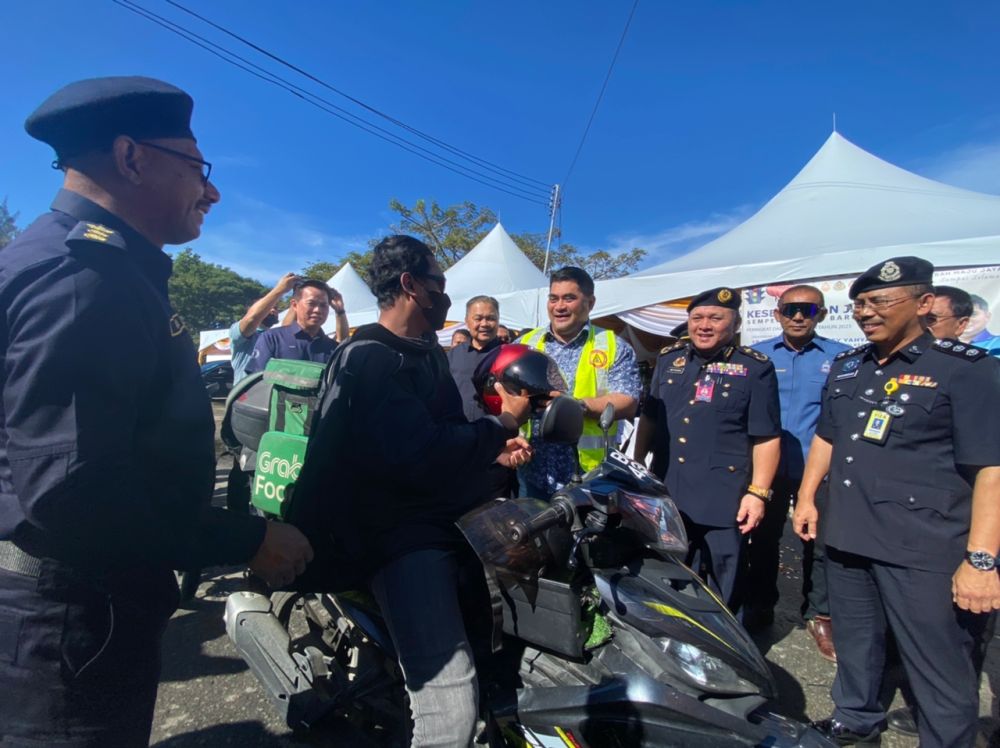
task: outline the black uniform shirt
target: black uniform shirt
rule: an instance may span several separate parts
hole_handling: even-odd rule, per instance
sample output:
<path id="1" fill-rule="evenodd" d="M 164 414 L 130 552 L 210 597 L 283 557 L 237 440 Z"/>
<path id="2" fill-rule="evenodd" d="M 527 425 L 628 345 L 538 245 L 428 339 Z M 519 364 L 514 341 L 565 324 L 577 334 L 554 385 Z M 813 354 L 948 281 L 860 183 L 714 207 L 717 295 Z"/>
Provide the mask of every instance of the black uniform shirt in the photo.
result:
<path id="1" fill-rule="evenodd" d="M 264 536 L 263 520 L 208 507 L 214 484 L 214 422 L 189 333 L 169 305 L 166 289 L 172 266 L 170 258 L 118 218 L 78 194 L 62 190 L 48 212 L 0 253 L 0 357 L 2 364 L 0 415 L 0 538 L 16 540 L 26 551 L 97 569 L 176 568 L 249 560 Z"/>
<path id="2" fill-rule="evenodd" d="M 720 527 L 735 526 L 739 503 L 749 483 L 751 472 L 751 455 L 754 438 L 779 436 L 781 432 L 778 386 L 774 366 L 765 355 L 746 347 L 726 346 L 709 360 L 703 360 L 689 342 L 680 342 L 663 350 L 657 360 L 643 414 L 655 422 L 653 473 L 664 478 L 670 494 L 683 513 L 696 523 Z M 697 399 L 698 384 L 711 386 L 710 399 Z"/>
<path id="3" fill-rule="evenodd" d="M 908 567 L 952 573 L 962 561 L 971 519 L 971 467 L 1000 465 L 1000 363 L 980 349 L 951 340 L 936 342 L 927 333 L 880 365 L 871 344 L 842 353 L 835 359 L 826 385 L 817 435 L 832 443 L 829 505 L 819 524 L 826 543 L 841 550 Z M 871 423 L 873 409 L 889 414 L 890 420 Z M 884 443 L 875 440 L 881 430 Z"/>
<path id="4" fill-rule="evenodd" d="M 476 393 L 473 381 L 473 375 L 478 365 L 483 358 L 501 343 L 500 338 L 494 338 L 481 350 L 474 348 L 471 343 L 454 346 L 447 354 L 449 369 L 461 395 L 464 414 L 469 421 L 473 421 L 487 415 L 481 403 L 476 397 Z"/>

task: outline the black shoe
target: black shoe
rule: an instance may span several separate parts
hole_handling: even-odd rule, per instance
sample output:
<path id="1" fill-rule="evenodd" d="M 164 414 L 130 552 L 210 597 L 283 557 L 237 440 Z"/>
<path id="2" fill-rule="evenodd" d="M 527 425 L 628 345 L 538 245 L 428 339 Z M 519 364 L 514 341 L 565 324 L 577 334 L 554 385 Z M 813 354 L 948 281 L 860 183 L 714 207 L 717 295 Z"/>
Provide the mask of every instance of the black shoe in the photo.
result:
<path id="1" fill-rule="evenodd" d="M 834 718 L 829 718 L 815 722 L 811 726 L 825 737 L 835 742 L 840 746 L 859 745 L 877 746 L 881 744 L 880 734 L 885 728 L 884 724 L 876 726 L 867 734 L 857 733 Z"/>
<path id="2" fill-rule="evenodd" d="M 912 709 L 908 707 L 904 707 L 890 711 L 887 716 L 888 728 L 896 732 L 909 736 L 918 737 L 918 732 Z"/>

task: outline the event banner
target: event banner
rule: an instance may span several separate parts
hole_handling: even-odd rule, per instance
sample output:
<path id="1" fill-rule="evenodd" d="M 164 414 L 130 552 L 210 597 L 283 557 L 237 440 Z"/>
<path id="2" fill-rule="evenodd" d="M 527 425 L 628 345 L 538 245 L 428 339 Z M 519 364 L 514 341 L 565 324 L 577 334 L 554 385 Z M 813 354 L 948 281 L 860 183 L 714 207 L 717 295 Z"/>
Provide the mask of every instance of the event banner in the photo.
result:
<path id="1" fill-rule="evenodd" d="M 968 291 L 980 307 L 974 314 L 963 340 L 978 343 L 1000 336 L 1000 265 L 986 267 L 938 270 L 934 275 L 934 284 L 954 286 Z M 827 317 L 816 329 L 819 334 L 855 347 L 866 341 L 853 319 L 851 302 L 848 296 L 849 287 L 857 275 L 816 280 L 807 282 L 823 291 L 828 312 Z M 741 340 L 744 345 L 752 345 L 780 334 L 781 329 L 773 314 L 780 294 L 794 284 L 782 283 L 744 289 L 743 304 L 741 308 L 742 324 Z M 981 309 L 984 301 L 987 309 Z"/>

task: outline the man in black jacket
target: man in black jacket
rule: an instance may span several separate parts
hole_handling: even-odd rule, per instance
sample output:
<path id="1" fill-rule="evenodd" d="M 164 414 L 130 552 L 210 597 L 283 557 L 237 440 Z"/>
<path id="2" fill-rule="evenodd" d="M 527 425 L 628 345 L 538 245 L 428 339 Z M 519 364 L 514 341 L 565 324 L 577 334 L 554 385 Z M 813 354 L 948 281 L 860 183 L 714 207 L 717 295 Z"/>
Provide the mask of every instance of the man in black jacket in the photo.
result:
<path id="1" fill-rule="evenodd" d="M 480 502 L 482 480 L 493 463 L 515 468 L 530 459 L 530 448 L 517 432 L 529 415 L 529 400 L 497 388 L 504 405 L 500 417 L 487 416 L 470 423 L 463 413 L 462 401 L 434 332 L 442 328 L 451 302 L 444 292 L 445 279 L 429 247 L 410 236 L 389 236 L 375 247 L 368 280 L 380 306 L 379 323 L 361 327 L 330 365 L 331 395 L 323 400 L 321 420 L 311 440 L 297 495 L 321 496 L 330 520 L 322 523 L 326 550 L 341 555 L 335 565 L 369 580 L 387 622 L 405 678 L 414 723 L 413 745 L 467 746 L 472 738 L 478 707 L 476 673 L 460 610 L 458 554 L 465 544 L 453 523 Z M 321 546 L 317 566 L 335 563 L 323 556 Z M 306 520 L 299 525 L 308 530 L 317 523 Z"/>

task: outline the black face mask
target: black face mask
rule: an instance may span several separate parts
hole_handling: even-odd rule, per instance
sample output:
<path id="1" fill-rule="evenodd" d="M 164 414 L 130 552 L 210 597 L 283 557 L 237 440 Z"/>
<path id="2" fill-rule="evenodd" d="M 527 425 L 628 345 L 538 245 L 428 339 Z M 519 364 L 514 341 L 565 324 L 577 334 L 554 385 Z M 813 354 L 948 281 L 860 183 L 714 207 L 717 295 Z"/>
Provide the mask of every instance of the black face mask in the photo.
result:
<path id="1" fill-rule="evenodd" d="M 439 331 L 444 327 L 451 304 L 450 297 L 445 293 L 426 289 L 432 305 L 427 308 L 420 308 L 423 314 L 425 319 L 434 331 Z"/>
<path id="2" fill-rule="evenodd" d="M 280 317 L 276 314 L 272 313 L 267 315 L 261 322 L 261 327 L 267 329 L 268 329 L 278 323 Z"/>

